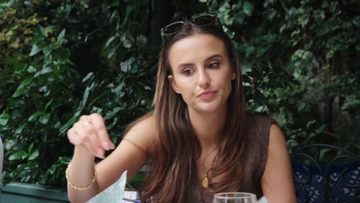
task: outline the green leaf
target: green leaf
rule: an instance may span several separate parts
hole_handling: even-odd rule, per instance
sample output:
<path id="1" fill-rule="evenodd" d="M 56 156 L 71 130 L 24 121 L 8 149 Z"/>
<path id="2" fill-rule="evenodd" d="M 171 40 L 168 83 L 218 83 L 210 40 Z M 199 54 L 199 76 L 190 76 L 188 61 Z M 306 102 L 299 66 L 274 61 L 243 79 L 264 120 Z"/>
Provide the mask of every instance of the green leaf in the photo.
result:
<path id="1" fill-rule="evenodd" d="M 115 39 L 116 36 L 113 36 L 109 38 L 105 45 L 105 48 L 107 48 L 111 42 Z"/>
<path id="2" fill-rule="evenodd" d="M 133 41 L 129 40 L 131 39 L 126 38 L 123 42 L 123 46 L 126 48 L 131 48 L 133 45 Z"/>
<path id="3" fill-rule="evenodd" d="M 54 43 L 52 43 L 48 45 L 43 48 L 43 50 L 42 50 L 45 56 L 50 55 L 48 54 L 52 53 L 52 51 L 58 46 Z"/>
<path id="4" fill-rule="evenodd" d="M 331 151 L 331 148 L 323 148 L 325 149 L 321 149 L 320 152 L 320 159 L 322 159 L 325 155 L 327 152 Z"/>
<path id="5" fill-rule="evenodd" d="M 49 113 L 47 114 L 46 114 L 39 119 L 39 122 L 45 125 L 46 124 L 47 124 L 50 118 L 51 114 Z"/>
<path id="6" fill-rule="evenodd" d="M 307 137 L 307 138 L 304 143 L 307 144 L 311 141 L 310 140 L 317 136 L 318 135 L 314 133 L 310 133 Z"/>
<path id="7" fill-rule="evenodd" d="M 52 55 L 50 54 L 46 55 L 44 57 L 44 65 L 47 65 L 51 63 L 52 61 Z"/>
<path id="8" fill-rule="evenodd" d="M 254 4 L 247 1 L 245 2 L 244 2 L 243 6 L 243 10 L 246 15 L 251 16 L 252 12 L 253 14 L 254 8 Z"/>
<path id="9" fill-rule="evenodd" d="M 321 127 L 317 129 L 314 131 L 318 134 L 322 133 L 324 130 L 326 126 L 326 124 L 322 124 L 324 125 L 320 126 Z"/>
<path id="10" fill-rule="evenodd" d="M 64 40 L 66 29 L 64 28 L 58 36 L 57 39 L 57 41 L 61 44 Z"/>
<path id="11" fill-rule="evenodd" d="M 15 62 L 14 69 L 17 71 L 23 71 L 27 66 L 27 64 L 19 62 L 17 62 L 16 64 Z"/>
<path id="12" fill-rule="evenodd" d="M 44 38 L 44 28 L 40 26 L 39 26 L 35 28 L 33 32 L 33 36 L 31 40 L 31 44 L 33 45 L 38 43 L 39 41 L 40 40 Z"/>
<path id="13" fill-rule="evenodd" d="M 38 111 L 36 112 L 29 117 L 28 120 L 30 122 L 35 121 L 35 119 L 39 116 L 44 115 L 44 113 L 42 111 Z"/>
<path id="14" fill-rule="evenodd" d="M 243 24 L 246 16 L 243 12 L 238 12 L 240 13 L 236 13 L 234 16 L 234 25 L 235 23 L 242 24 Z"/>
<path id="15" fill-rule="evenodd" d="M 332 58 L 334 54 L 334 51 L 332 50 L 328 52 L 327 56 L 328 58 Z"/>
<path id="16" fill-rule="evenodd" d="M 275 5 L 277 2 L 277 0 L 269 0 L 269 2 L 273 5 Z"/>
<path id="17" fill-rule="evenodd" d="M 120 42 L 116 44 L 109 52 L 107 58 L 112 58 L 118 50 L 119 48 L 122 44 L 122 42 Z"/>
<path id="18" fill-rule="evenodd" d="M 356 46 L 356 48 L 359 52 L 360 51 L 360 44 Z"/>
<path id="19" fill-rule="evenodd" d="M 247 58 L 256 51 L 255 47 L 253 46 L 247 46 L 246 49 L 246 55 L 245 53 L 246 58 Z"/>
<path id="20" fill-rule="evenodd" d="M 28 148 L 28 153 L 29 155 L 32 151 L 34 144 L 35 143 L 31 143 L 29 147 Z"/>
<path id="21" fill-rule="evenodd" d="M 84 92 L 83 98 L 81 104 L 81 108 L 83 108 L 87 102 L 89 95 L 91 91 L 95 85 L 97 83 L 93 82 L 90 87 L 87 87 Z"/>
<path id="22" fill-rule="evenodd" d="M 38 71 L 34 76 L 35 77 L 37 77 L 41 75 L 53 72 L 52 68 L 47 66 L 45 66 L 42 70 Z"/>
<path id="23" fill-rule="evenodd" d="M 92 72 L 88 73 L 83 79 L 82 82 L 85 82 L 91 78 L 94 74 L 94 72 Z"/>
<path id="24" fill-rule="evenodd" d="M 47 170 L 46 175 L 50 174 L 53 175 L 58 167 L 58 166 L 59 165 L 55 164 L 53 165 Z"/>
<path id="25" fill-rule="evenodd" d="M 48 110 L 47 109 L 51 104 L 54 100 L 55 99 L 51 99 L 48 103 L 47 101 L 46 107 L 45 105 L 44 111 Z"/>
<path id="26" fill-rule="evenodd" d="M 5 126 L 6 126 L 7 123 L 10 117 L 10 115 L 6 113 L 2 113 L 0 116 L 0 125 Z"/>
<path id="27" fill-rule="evenodd" d="M 353 18 L 352 23 L 358 27 L 359 29 L 360 27 L 360 16 L 356 16 L 358 17 Z"/>
<path id="28" fill-rule="evenodd" d="M 70 157 L 61 157 L 61 155 L 58 159 L 58 162 L 62 163 L 60 164 L 68 165 L 70 162 L 72 158 Z"/>
<path id="29" fill-rule="evenodd" d="M 271 21 L 275 21 L 273 20 L 277 19 L 278 15 L 279 17 L 279 12 L 276 10 L 274 10 L 274 12 L 273 10 L 269 16 L 269 20 Z"/>
<path id="30" fill-rule="evenodd" d="M 306 124 L 306 128 L 310 128 L 315 122 L 316 124 L 316 120 L 312 120 L 310 121 Z"/>
<path id="31" fill-rule="evenodd" d="M 332 1 L 330 7 L 330 12 L 335 13 L 337 9 L 338 5 L 338 2 Z"/>
<path id="32" fill-rule="evenodd" d="M 78 115 L 75 115 L 65 123 L 60 129 L 60 134 L 62 134 L 70 128 L 78 119 Z M 79 114 L 82 112 L 77 113 Z"/>
<path id="33" fill-rule="evenodd" d="M 18 97 L 25 94 L 26 92 L 27 94 L 27 90 L 25 89 L 20 89 L 18 90 L 11 96 L 15 98 L 16 97 Z"/>
<path id="34" fill-rule="evenodd" d="M 21 82 L 17 89 L 17 90 L 22 89 L 29 84 L 30 84 L 34 77 L 30 77 L 26 79 Z"/>
<path id="35" fill-rule="evenodd" d="M 28 161 L 35 160 L 37 157 L 38 159 L 39 153 L 39 151 L 37 150 L 33 152 L 28 156 L 27 160 L 28 158 Z"/>
<path id="36" fill-rule="evenodd" d="M 321 23 L 325 18 L 325 14 L 324 10 L 316 10 L 314 13 L 314 18 L 317 23 Z"/>
<path id="37" fill-rule="evenodd" d="M 255 102 L 260 105 L 266 105 L 266 101 L 267 101 L 266 97 L 260 92 L 258 92 L 260 91 L 256 92 L 255 97 Z"/>
<path id="38" fill-rule="evenodd" d="M 25 123 L 23 124 L 15 130 L 14 134 L 20 134 L 25 127 L 26 127 L 27 123 Z"/>
<path id="39" fill-rule="evenodd" d="M 27 164 L 19 164 L 17 167 L 17 169 L 24 170 L 26 170 L 24 169 L 29 167 L 29 165 Z"/>
<path id="40" fill-rule="evenodd" d="M 35 55 L 41 51 L 41 50 L 35 43 L 32 47 L 32 49 L 29 55 L 30 57 Z"/>
<path id="41" fill-rule="evenodd" d="M 105 115 L 104 120 L 108 120 L 114 117 L 117 113 L 123 109 L 122 107 L 117 107 L 113 109 L 114 110 L 106 114 L 106 117 Z"/>
<path id="42" fill-rule="evenodd" d="M 305 51 L 302 57 L 304 60 L 309 61 L 313 56 L 312 52 L 306 51 Z"/>
<path id="43" fill-rule="evenodd" d="M 0 3 L 0 8 L 7 8 L 11 6 L 11 4 L 9 3 Z"/>
<path id="44" fill-rule="evenodd" d="M 24 156 L 26 159 L 27 153 L 25 151 L 19 150 L 21 151 L 17 151 L 13 154 L 9 156 L 8 160 L 12 161 L 15 160 L 23 159 Z"/>
<path id="45" fill-rule="evenodd" d="M 303 103 L 300 103 L 300 105 L 297 110 L 299 111 L 297 112 L 301 112 L 306 106 L 306 103 L 305 102 L 301 102 Z"/>
<path id="46" fill-rule="evenodd" d="M 31 73 L 35 73 L 36 72 L 36 68 L 34 68 L 34 67 L 30 65 L 27 70 L 27 72 Z"/>
<path id="47" fill-rule="evenodd" d="M 321 9 L 322 7 L 323 9 L 328 7 L 329 5 L 330 4 L 326 1 L 322 1 Z"/>
<path id="48" fill-rule="evenodd" d="M 119 120 L 118 117 L 116 117 L 112 120 L 114 121 L 109 125 L 107 125 L 107 129 L 110 130 L 114 127 L 118 120 Z"/>
<path id="49" fill-rule="evenodd" d="M 297 16 L 297 9 L 293 7 L 288 11 L 289 18 L 290 17 L 291 18 L 295 16 L 296 14 Z"/>
<path id="50" fill-rule="evenodd" d="M 95 103 L 102 97 L 108 93 L 106 92 L 102 93 L 102 94 L 98 96 L 94 99 L 87 105 L 90 107 L 92 107 L 94 103 Z"/>
<path id="51" fill-rule="evenodd" d="M 62 49 L 61 48 L 59 55 L 59 62 L 65 63 L 69 58 L 71 54 L 70 50 L 66 48 Z"/>

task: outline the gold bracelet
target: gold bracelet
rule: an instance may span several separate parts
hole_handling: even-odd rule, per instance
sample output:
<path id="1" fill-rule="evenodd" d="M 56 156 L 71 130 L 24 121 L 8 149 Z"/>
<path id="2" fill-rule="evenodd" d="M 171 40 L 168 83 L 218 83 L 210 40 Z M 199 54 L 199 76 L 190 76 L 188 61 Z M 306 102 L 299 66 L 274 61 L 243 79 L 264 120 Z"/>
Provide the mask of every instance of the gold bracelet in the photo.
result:
<path id="1" fill-rule="evenodd" d="M 73 184 L 70 180 L 69 176 L 69 172 L 71 161 L 68 165 L 67 169 L 66 170 L 66 178 L 69 185 L 73 188 L 80 191 L 82 190 L 86 190 L 90 188 L 93 183 L 95 182 L 97 175 L 96 166 L 94 162 L 94 176 L 90 183 L 88 185 L 84 186 L 77 186 Z"/>

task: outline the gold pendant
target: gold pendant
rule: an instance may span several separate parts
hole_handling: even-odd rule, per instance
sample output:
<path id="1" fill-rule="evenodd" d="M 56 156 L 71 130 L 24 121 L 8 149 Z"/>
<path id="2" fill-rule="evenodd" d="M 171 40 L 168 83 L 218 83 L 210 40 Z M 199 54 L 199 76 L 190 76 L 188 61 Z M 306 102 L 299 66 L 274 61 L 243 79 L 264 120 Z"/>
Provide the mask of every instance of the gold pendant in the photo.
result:
<path id="1" fill-rule="evenodd" d="M 202 182 L 202 186 L 205 188 L 207 188 L 209 183 L 209 181 L 207 177 L 205 175 L 205 177 Z"/>

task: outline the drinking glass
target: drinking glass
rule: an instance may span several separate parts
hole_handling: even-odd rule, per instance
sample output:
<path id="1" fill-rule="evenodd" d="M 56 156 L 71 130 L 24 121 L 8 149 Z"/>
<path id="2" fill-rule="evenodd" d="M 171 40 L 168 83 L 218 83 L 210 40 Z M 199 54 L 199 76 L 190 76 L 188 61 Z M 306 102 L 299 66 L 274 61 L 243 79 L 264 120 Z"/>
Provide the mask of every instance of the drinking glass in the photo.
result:
<path id="1" fill-rule="evenodd" d="M 228 192 L 224 193 L 219 193 L 214 195 L 214 203 L 256 203 L 257 201 L 256 195 L 252 194 L 253 193 L 235 192 Z"/>

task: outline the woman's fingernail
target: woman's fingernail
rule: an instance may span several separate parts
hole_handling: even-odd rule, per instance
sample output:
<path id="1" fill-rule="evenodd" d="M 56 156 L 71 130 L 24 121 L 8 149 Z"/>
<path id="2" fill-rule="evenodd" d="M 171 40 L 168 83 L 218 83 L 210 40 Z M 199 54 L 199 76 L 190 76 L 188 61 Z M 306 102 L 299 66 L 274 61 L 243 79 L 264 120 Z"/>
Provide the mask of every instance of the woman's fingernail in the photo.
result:
<path id="1" fill-rule="evenodd" d="M 115 148 L 114 144 L 107 142 L 103 142 L 102 147 L 103 145 L 103 148 L 107 150 L 114 149 Z"/>
<path id="2" fill-rule="evenodd" d="M 102 146 L 105 150 L 109 150 L 109 144 L 107 142 L 103 142 L 102 145 Z"/>

